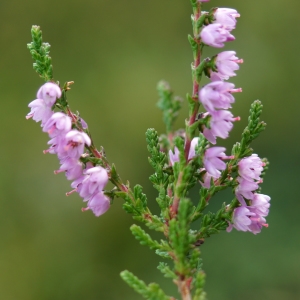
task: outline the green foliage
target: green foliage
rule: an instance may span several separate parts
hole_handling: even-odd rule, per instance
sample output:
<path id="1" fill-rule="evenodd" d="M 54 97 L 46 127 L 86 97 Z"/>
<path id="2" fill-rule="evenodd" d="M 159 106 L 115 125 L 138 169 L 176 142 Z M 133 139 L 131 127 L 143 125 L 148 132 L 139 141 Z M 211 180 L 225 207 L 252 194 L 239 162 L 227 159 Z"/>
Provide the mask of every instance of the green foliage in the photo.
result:
<path id="1" fill-rule="evenodd" d="M 169 223 L 169 236 L 170 242 L 173 248 L 175 258 L 175 270 L 180 274 L 188 274 L 189 272 L 187 265 L 188 260 L 187 256 L 192 244 L 195 242 L 195 236 L 189 231 L 190 227 L 189 217 L 191 212 L 191 203 L 189 199 L 181 199 L 179 204 L 178 213 L 178 219 L 172 219 Z"/>
<path id="2" fill-rule="evenodd" d="M 263 170 L 260 177 L 263 179 L 265 177 L 266 173 L 269 168 L 270 163 L 269 162 L 267 158 L 263 158 L 262 160 L 265 165 L 263 168 Z"/>
<path id="3" fill-rule="evenodd" d="M 141 227 L 134 224 L 134 225 L 131 226 L 130 229 L 135 238 L 140 241 L 140 244 L 148 246 L 151 249 L 157 249 L 166 251 L 171 249 L 167 243 L 163 243 L 161 244 L 156 241 L 152 240 L 149 234 L 146 233 Z"/>
<path id="4" fill-rule="evenodd" d="M 195 293 L 193 299 L 194 300 L 205 300 L 206 298 L 206 294 L 203 289 L 205 282 L 205 274 L 203 271 L 199 271 L 196 276 L 193 282 L 193 284 L 195 287 L 196 288 Z"/>
<path id="5" fill-rule="evenodd" d="M 206 60 L 203 60 L 198 66 L 195 70 L 195 75 L 198 83 L 200 83 L 201 78 L 204 70 L 205 70 L 207 63 L 206 65 Z"/>
<path id="6" fill-rule="evenodd" d="M 186 96 L 189 106 L 189 115 L 191 115 L 194 111 L 199 109 L 200 105 L 198 101 L 194 101 L 196 100 L 194 99 L 188 94 Z"/>
<path id="7" fill-rule="evenodd" d="M 261 116 L 263 106 L 259 100 L 255 100 L 252 104 L 250 108 L 250 114 L 248 118 L 248 124 L 244 130 L 242 134 L 242 139 L 240 144 L 238 143 L 235 144 L 232 150 L 232 154 L 239 158 L 241 158 L 252 155 L 252 150 L 249 146 L 252 141 L 259 136 L 259 135 L 266 127 L 266 123 L 262 121 L 260 121 L 260 114 Z"/>
<path id="8" fill-rule="evenodd" d="M 188 36 L 188 40 L 190 44 L 193 51 L 194 52 L 196 52 L 198 48 L 198 44 L 193 37 L 189 34 Z"/>
<path id="9" fill-rule="evenodd" d="M 171 132 L 172 132 L 174 123 L 178 117 L 178 113 L 182 106 L 182 99 L 179 97 L 174 97 L 171 89 L 168 83 L 164 81 L 160 81 L 157 86 L 157 88 L 159 96 L 159 100 L 157 104 L 157 105 L 163 112 L 163 120 L 166 126 L 166 132 L 167 134 Z"/>
<path id="10" fill-rule="evenodd" d="M 155 253 L 159 256 L 166 259 L 172 259 L 172 257 L 171 257 L 169 252 L 158 250 L 156 250 Z"/>
<path id="11" fill-rule="evenodd" d="M 152 166 L 156 173 L 152 176 L 150 178 L 151 182 L 155 185 L 154 186 L 162 184 L 163 185 L 167 184 L 168 180 L 168 175 L 163 172 L 164 167 L 166 160 L 166 155 L 164 152 L 160 151 L 160 147 L 159 140 L 157 132 L 153 129 L 151 128 L 146 131 L 146 136 L 147 148 L 151 156 L 149 160 L 150 165 Z"/>
<path id="12" fill-rule="evenodd" d="M 160 147 L 159 140 L 157 132 L 153 129 L 148 129 L 146 133 L 147 148 L 151 156 L 148 159 L 150 164 L 156 172 L 149 177 L 149 179 L 153 184 L 154 188 L 160 193 L 156 199 L 156 200 L 160 207 L 162 211 L 162 215 L 166 218 L 168 218 L 168 210 L 170 199 L 166 192 L 169 182 L 169 174 L 165 172 L 164 168 L 166 161 L 166 155 L 164 152 L 160 151 Z"/>
<path id="13" fill-rule="evenodd" d="M 39 26 L 34 25 L 31 30 L 32 42 L 28 44 L 27 45 L 27 46 L 34 61 L 33 66 L 34 70 L 46 81 L 54 80 L 53 79 L 53 68 L 51 62 L 51 57 L 49 56 L 50 50 L 50 44 L 42 42 L 42 32 Z"/>
<path id="14" fill-rule="evenodd" d="M 137 292 L 142 295 L 145 299 L 154 300 L 170 300 L 170 297 L 166 296 L 165 294 L 159 286 L 158 284 L 152 283 L 147 286 L 143 281 L 139 279 L 130 272 L 126 270 L 122 272 L 121 272 L 120 276 L 125 282 Z"/>
<path id="15" fill-rule="evenodd" d="M 227 213 L 226 212 L 226 207 L 225 203 L 224 203 L 219 211 L 216 213 L 209 212 L 203 216 L 198 237 L 201 238 L 205 238 L 209 237 L 213 234 L 219 233 L 219 231 L 224 230 L 228 227 L 228 224 L 227 219 L 229 218 Z"/>
<path id="16" fill-rule="evenodd" d="M 163 276 L 167 278 L 176 279 L 177 277 L 177 276 L 170 268 L 167 263 L 160 262 L 158 267 L 156 268 L 158 269 L 165 275 Z"/>

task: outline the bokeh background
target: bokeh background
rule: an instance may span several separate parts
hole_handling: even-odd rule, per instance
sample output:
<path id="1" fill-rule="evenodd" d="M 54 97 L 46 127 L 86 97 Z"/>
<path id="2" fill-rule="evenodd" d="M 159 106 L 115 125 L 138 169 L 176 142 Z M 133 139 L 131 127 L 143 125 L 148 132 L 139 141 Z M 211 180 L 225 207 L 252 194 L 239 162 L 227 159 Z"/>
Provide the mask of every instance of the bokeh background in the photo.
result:
<path id="1" fill-rule="evenodd" d="M 158 281 L 167 293 L 177 295 L 173 284 L 163 277 L 156 268 L 159 258 L 148 249 L 138 244 L 128 229 L 134 220 L 122 210 L 122 200 L 118 199 L 106 214 L 97 219 L 91 212 L 81 213 L 82 200 L 75 194 L 67 198 L 64 193 L 70 190 L 70 184 L 62 174 L 54 176 L 52 171 L 59 167 L 56 157 L 42 154 L 42 150 L 47 148 L 47 135 L 41 132 L 39 124 L 25 118 L 28 103 L 33 100 L 42 81 L 32 69 L 32 60 L 25 45 L 30 41 L 30 29 L 33 24 L 41 25 L 44 40 L 51 44 L 55 79 L 62 82 L 74 80 L 75 84 L 68 96 L 73 110 L 78 110 L 88 123 L 96 144 L 104 146 L 109 160 L 115 163 L 124 180 L 143 185 L 153 211 L 157 212 L 154 189 L 147 180 L 152 171 L 148 164 L 144 132 L 150 127 L 155 127 L 161 134 L 164 130 L 160 111 L 156 107 L 157 98 L 156 85 L 160 79 L 168 80 L 177 94 L 182 96 L 191 91 L 190 67 L 192 56 L 186 35 L 191 32 L 190 16 L 191 8 L 188 0 L 137 0 L 93 1 L 63 0 L 41 1 L 1 0 L 0 5 L 0 97 L 1 101 L 0 134 L 0 300 L 28 300 L 53 299 L 91 300 L 142 299 L 119 278 L 120 271 L 128 269 L 147 282 Z M 300 299 L 299 178 L 299 71 L 300 33 L 299 16 L 300 4 L 299 0 L 266 0 L 262 1 L 213 0 L 204 7 L 223 6 L 236 8 L 242 16 L 234 33 L 236 41 L 227 44 L 225 49 L 234 50 L 245 62 L 232 82 L 243 89 L 243 94 L 237 94 L 233 112 L 243 119 L 236 124 L 229 139 L 219 143 L 229 148 L 238 139 L 246 123 L 248 110 L 252 101 L 258 98 L 263 101 L 264 109 L 262 117 L 268 124 L 267 129 L 253 145 L 257 154 L 269 158 L 271 165 L 263 186 L 263 192 L 272 198 L 271 214 L 268 218 L 269 228 L 256 235 L 240 232 L 222 233 L 207 240 L 202 248 L 205 270 L 207 274 L 206 289 L 210 300 L 255 299 Z M 216 210 L 222 202 L 231 200 L 231 193 L 223 193 L 211 203 L 210 210 Z M 178 128 L 183 126 L 187 109 L 185 105 L 177 123 Z M 215 55 L 219 49 L 206 49 L 205 55 Z M 198 198 L 196 192 L 190 197 Z"/>

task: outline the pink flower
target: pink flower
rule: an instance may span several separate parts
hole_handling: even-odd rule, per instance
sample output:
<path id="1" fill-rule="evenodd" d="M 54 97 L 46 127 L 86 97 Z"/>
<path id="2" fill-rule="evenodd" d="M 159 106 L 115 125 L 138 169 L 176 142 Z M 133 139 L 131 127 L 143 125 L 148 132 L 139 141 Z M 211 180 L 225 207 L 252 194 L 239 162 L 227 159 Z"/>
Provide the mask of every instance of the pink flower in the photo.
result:
<path id="1" fill-rule="evenodd" d="M 47 82 L 41 87 L 40 88 L 37 93 L 37 97 L 38 99 L 42 99 L 44 100 L 46 105 L 50 107 L 52 107 L 56 100 L 61 97 L 61 90 L 57 84 L 51 82 Z"/>
<path id="2" fill-rule="evenodd" d="M 250 217 L 255 215 L 254 213 L 250 212 L 250 211 L 247 207 L 243 206 L 236 208 L 233 213 L 232 220 L 232 224 L 230 223 L 226 230 L 229 232 L 231 231 L 233 227 L 240 231 L 249 231 L 249 224 L 250 226 L 252 222 L 250 218 Z"/>
<path id="3" fill-rule="evenodd" d="M 45 103 L 43 99 L 37 99 L 29 103 L 28 107 L 32 108 L 31 109 L 31 111 L 27 114 L 26 119 L 32 118 L 33 120 L 37 122 L 41 121 L 41 125 L 43 126 L 50 118 L 52 116 L 53 112 L 51 109 L 51 107 L 48 107 Z"/>
<path id="4" fill-rule="evenodd" d="M 255 215 L 250 217 L 251 221 L 251 224 L 247 227 L 249 228 L 248 230 L 254 234 L 260 233 L 263 226 L 264 227 L 268 227 L 268 225 L 264 217 Z"/>
<path id="5" fill-rule="evenodd" d="M 91 143 L 91 140 L 87 134 L 86 133 L 75 130 L 70 130 L 66 135 L 64 140 L 66 144 L 64 147 L 64 149 L 69 157 L 73 157 L 74 158 L 79 159 L 82 154 L 83 154 L 85 144 L 90 147 Z"/>
<path id="6" fill-rule="evenodd" d="M 199 138 L 200 137 L 196 137 L 192 139 L 189 152 L 188 159 L 189 160 L 195 157 L 196 153 L 195 155 L 195 149 L 198 144 Z"/>
<path id="7" fill-rule="evenodd" d="M 95 215 L 97 217 L 103 214 L 109 209 L 110 205 L 110 201 L 108 197 L 101 191 L 101 192 L 96 193 L 89 201 L 86 209 L 82 209 L 84 210 L 88 210 L 88 209 L 92 210 Z"/>
<path id="8" fill-rule="evenodd" d="M 35 122 L 42 121 L 41 124 L 43 127 L 48 120 L 49 120 L 53 113 L 51 109 L 56 100 L 56 99 L 61 97 L 61 92 L 60 88 L 56 84 L 49 82 L 45 84 L 38 90 L 37 95 L 37 99 L 29 103 L 29 105 L 28 105 L 31 109 L 30 113 L 27 114 L 26 119 L 32 118 Z"/>
<path id="9" fill-rule="evenodd" d="M 174 150 L 174 154 L 172 150 L 169 150 L 169 157 L 172 167 L 174 164 L 174 163 L 179 161 L 179 151 L 177 147 L 175 145 Z M 189 152 L 188 159 L 189 160 L 195 157 L 195 147 L 197 146 L 199 139 L 199 137 L 196 137 L 192 139 Z"/>
<path id="10" fill-rule="evenodd" d="M 242 177 L 238 177 L 237 180 L 239 183 L 235 191 L 236 196 L 240 203 L 245 206 L 245 201 L 243 198 L 243 197 L 247 199 L 252 200 L 254 195 L 253 194 L 254 191 L 258 189 L 258 183 L 255 182 L 251 180 L 250 182 Z"/>
<path id="11" fill-rule="evenodd" d="M 224 139 L 225 139 L 229 136 L 229 132 L 233 127 L 232 121 L 233 122 L 241 119 L 239 117 L 235 118 L 233 116 L 230 111 L 224 110 L 219 110 L 211 113 L 210 128 L 211 129 L 209 129 L 205 127 L 203 131 L 203 134 L 206 138 L 209 141 L 213 144 L 216 144 L 216 137 L 220 137 Z"/>
<path id="12" fill-rule="evenodd" d="M 258 215 L 255 213 L 251 211 L 251 207 L 248 207 L 242 206 L 237 208 L 236 208 L 233 213 L 232 220 L 232 224 L 230 224 L 227 228 L 227 232 L 231 231 L 233 227 L 240 231 L 249 231 L 253 233 L 254 234 L 256 234 L 260 232 L 263 226 L 268 228 L 268 225 L 263 217 Z"/>
<path id="13" fill-rule="evenodd" d="M 240 17 L 240 15 L 235 9 L 225 8 L 219 8 L 214 12 L 215 22 L 213 23 L 218 23 L 225 27 L 226 29 L 230 31 L 234 29 L 236 25 L 236 18 L 239 17 Z"/>
<path id="14" fill-rule="evenodd" d="M 249 181 L 254 180 L 260 180 L 260 176 L 263 169 L 264 164 L 261 160 L 257 155 L 258 154 L 252 154 L 251 156 L 241 159 L 238 164 L 238 172 L 240 176 Z"/>
<path id="15" fill-rule="evenodd" d="M 98 166 L 89 169 L 85 171 L 85 175 L 84 178 L 81 183 L 78 187 L 77 190 L 80 196 L 86 200 L 89 200 L 94 194 L 99 192 L 103 190 L 103 189 L 107 183 L 109 178 L 106 170 L 100 166 Z"/>
<path id="16" fill-rule="evenodd" d="M 57 154 L 58 157 L 62 164 L 65 159 L 69 158 L 66 150 L 64 150 L 65 144 L 65 135 L 63 134 L 56 136 L 49 141 L 48 142 L 48 143 L 46 144 L 51 145 L 49 149 L 43 151 L 44 154 L 48 153 L 53 154 Z"/>
<path id="17" fill-rule="evenodd" d="M 69 132 L 71 130 L 72 122 L 70 117 L 65 114 L 60 112 L 55 112 L 51 117 L 46 123 L 43 128 L 43 131 L 48 133 L 50 137 L 54 137 L 61 134 Z"/>
<path id="18" fill-rule="evenodd" d="M 55 174 L 62 173 L 60 172 L 65 172 L 66 176 L 68 180 L 74 180 L 78 178 L 82 175 L 83 169 L 83 165 L 78 159 L 72 158 L 69 158 L 65 159 L 61 166 L 59 170 L 54 171 Z"/>
<path id="19" fill-rule="evenodd" d="M 237 64 L 243 63 L 243 59 L 240 59 L 234 55 L 237 53 L 234 51 L 225 51 L 220 53 L 219 53 L 216 58 L 215 64 L 217 68 L 217 72 L 211 72 L 210 75 L 210 79 L 213 81 L 223 80 L 227 80 L 230 78 L 228 77 L 236 76 L 236 75 L 235 71 L 239 69 L 239 65 Z"/>
<path id="20" fill-rule="evenodd" d="M 207 172 L 205 172 L 202 178 L 202 181 L 199 181 L 202 187 L 209 188 L 210 188 L 211 184 L 211 180 L 212 176 Z M 199 170 L 201 171 L 205 170 L 204 168 L 202 169 Z"/>
<path id="21" fill-rule="evenodd" d="M 169 153 L 169 159 L 172 166 L 174 165 L 174 163 L 179 161 L 179 151 L 177 147 L 175 145 L 174 150 L 174 154 L 173 152 L 170 148 Z"/>
<path id="22" fill-rule="evenodd" d="M 204 160 L 204 166 L 207 171 L 211 176 L 215 178 L 219 178 L 221 174 L 222 173 L 218 170 L 225 170 L 226 168 L 226 164 L 221 159 L 228 158 L 225 154 L 224 151 L 227 149 L 223 147 L 211 147 L 205 151 Z"/>
<path id="23" fill-rule="evenodd" d="M 206 110 L 211 113 L 218 109 L 226 109 L 231 108 L 231 104 L 235 101 L 231 93 L 237 92 L 241 92 L 242 90 L 241 88 L 237 89 L 234 89 L 234 84 L 226 82 L 220 81 L 214 81 L 204 86 L 199 92 L 199 97 L 200 101 L 203 105 Z"/>
<path id="24" fill-rule="evenodd" d="M 232 41 L 236 38 L 234 36 L 230 34 L 229 30 L 225 28 L 222 24 L 215 23 L 206 26 L 203 28 L 200 34 L 201 39 L 204 44 L 214 47 L 219 48 L 224 47 L 224 42 Z"/>
<path id="25" fill-rule="evenodd" d="M 269 204 L 270 198 L 268 195 L 260 194 L 255 193 L 251 202 L 250 208 L 252 212 L 254 212 L 257 216 L 264 217 L 268 215 L 269 211 L 270 203 Z"/>

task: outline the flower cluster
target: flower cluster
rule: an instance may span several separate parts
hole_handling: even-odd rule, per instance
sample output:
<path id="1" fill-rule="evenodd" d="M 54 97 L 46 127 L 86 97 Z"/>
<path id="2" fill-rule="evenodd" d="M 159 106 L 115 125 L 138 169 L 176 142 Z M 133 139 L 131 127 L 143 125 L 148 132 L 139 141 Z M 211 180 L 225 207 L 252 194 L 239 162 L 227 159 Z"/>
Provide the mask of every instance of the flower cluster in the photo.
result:
<path id="1" fill-rule="evenodd" d="M 217 8 L 214 12 L 214 19 L 213 23 L 208 25 L 204 27 L 201 33 L 201 39 L 203 43 L 210 46 L 218 48 L 222 48 L 224 46 L 224 42 L 232 41 L 236 38 L 231 34 L 231 30 L 235 29 L 236 23 L 236 18 L 240 16 L 236 10 L 228 8 Z"/>
<path id="2" fill-rule="evenodd" d="M 265 219 L 269 212 L 270 202 L 270 196 L 265 195 L 254 192 L 259 188 L 258 184 L 262 182 L 261 174 L 265 165 L 256 154 L 253 154 L 249 157 L 243 158 L 238 164 L 238 173 L 239 175 L 237 179 L 238 184 L 235 193 L 237 198 L 242 205 L 234 210 L 233 215 L 232 222 L 226 230 L 230 232 L 233 226 L 238 230 L 253 232 L 255 234 L 260 232 L 263 226 L 266 227 L 268 226 Z M 247 206 L 246 200 L 249 204 Z"/>
<path id="3" fill-rule="evenodd" d="M 207 120 L 206 125 L 202 125 L 202 132 L 205 138 L 212 144 L 216 144 L 216 137 L 226 139 L 233 126 L 233 122 L 241 119 L 238 117 L 234 117 L 229 110 L 235 101 L 233 93 L 242 91 L 241 88 L 235 88 L 234 84 L 226 81 L 231 77 L 236 75 L 235 71 L 239 69 L 239 65 L 244 60 L 237 58 L 235 51 L 225 51 L 218 54 L 208 61 L 205 72 L 212 82 L 202 87 L 199 91 L 199 100 L 207 112 L 201 114 L 201 118 Z M 233 182 L 238 182 L 235 191 L 236 196 L 240 203 L 240 206 L 233 210 L 232 223 L 228 225 L 227 231 L 231 231 L 232 227 L 244 231 L 250 231 L 255 234 L 261 231 L 262 226 L 267 226 L 265 218 L 268 214 L 270 197 L 255 192 L 259 188 L 258 184 L 262 181 L 260 177 L 264 164 L 255 153 L 249 157 L 241 159 L 238 163 L 238 172 L 239 176 Z M 218 8 L 213 11 L 211 24 L 204 26 L 200 34 L 201 43 L 214 47 L 219 48 L 223 47 L 225 42 L 234 40 L 234 36 L 230 34 L 236 25 L 236 18 L 240 16 L 236 10 L 227 8 Z M 220 178 L 222 170 L 226 170 L 226 165 L 224 159 L 234 158 L 225 155 L 225 148 L 221 147 L 211 147 L 205 150 L 203 160 L 203 168 L 199 170 L 205 175 L 203 175 L 201 185 L 206 188 L 210 187 L 212 178 L 216 184 L 216 179 Z M 195 155 L 195 148 L 198 144 L 199 138 L 195 137 L 191 142 L 188 158 L 190 161 Z M 179 151 L 175 146 L 174 153 L 170 150 L 169 155 L 171 166 L 179 160 Z"/>
<path id="4" fill-rule="evenodd" d="M 244 61 L 237 58 L 234 51 L 225 51 L 218 54 L 214 59 L 214 68 L 209 69 L 211 82 L 199 90 L 199 101 L 208 112 L 202 115 L 202 118 L 209 117 L 209 128 L 203 126 L 203 134 L 210 143 L 216 144 L 216 137 L 227 138 L 233 126 L 232 122 L 240 120 L 239 116 L 235 118 L 227 109 L 231 108 L 231 103 L 235 102 L 232 93 L 237 92 L 242 92 L 241 88 L 235 90 L 234 84 L 223 81 L 235 75 L 235 71 L 239 69 L 238 63 L 242 63 Z M 219 48 L 224 46 L 224 42 L 234 40 L 234 38 L 229 32 L 235 28 L 236 18 L 240 16 L 234 9 L 219 8 L 214 11 L 214 19 L 213 23 L 206 26 L 202 29 L 200 36 L 202 43 L 210 46 Z M 210 178 L 212 177 L 216 179 L 220 177 L 221 171 L 226 169 L 226 164 L 222 161 L 231 157 L 227 157 L 224 152 L 226 149 L 222 147 L 211 147 L 205 151 L 203 162 L 206 172 L 204 183 L 202 183 L 205 187 L 209 187 Z M 169 155 L 170 161 L 172 165 L 179 160 L 179 151 L 175 146 L 174 153 L 170 150 Z M 197 136 L 191 142 L 190 151 L 188 157 L 189 160 L 195 156 L 195 148 L 198 142 Z M 199 1 L 203 3 L 208 1 Z"/>
<path id="5" fill-rule="evenodd" d="M 26 117 L 27 119 L 31 118 L 37 122 L 41 121 L 42 130 L 47 133 L 51 139 L 48 143 L 51 147 L 43 152 L 46 153 L 56 154 L 60 162 L 60 169 L 53 172 L 56 174 L 61 172 L 65 172 L 67 179 L 73 181 L 71 185 L 74 189 L 66 195 L 76 192 L 87 202 L 87 206 L 84 210 L 91 209 L 96 216 L 99 216 L 107 211 L 110 206 L 110 199 L 103 193 L 103 189 L 108 181 L 108 174 L 106 170 L 100 166 L 93 166 L 91 163 L 83 164 L 80 159 L 85 150 L 85 146 L 91 146 L 91 139 L 85 132 L 72 128 L 72 121 L 71 117 L 62 112 L 54 112 L 52 109 L 55 103 L 61 96 L 61 91 L 58 85 L 49 81 L 39 89 L 37 95 L 37 99 L 29 103 L 31 110 Z M 82 119 L 83 128 L 88 128 Z"/>
<path id="6" fill-rule="evenodd" d="M 216 144 L 216 138 L 219 137 L 224 139 L 228 137 L 229 133 L 233 126 L 233 122 L 241 119 L 238 117 L 233 117 L 232 113 L 228 110 L 234 101 L 233 93 L 242 91 L 241 88 L 235 90 L 234 84 L 223 81 L 235 75 L 235 71 L 239 69 L 238 63 L 244 62 L 237 58 L 234 51 L 224 51 L 215 56 L 212 60 L 214 66 L 209 69 L 209 75 L 212 82 L 201 88 L 199 92 L 199 101 L 207 111 L 201 118 L 209 117 L 209 127 L 203 126 L 203 134 L 210 143 Z M 235 10 L 224 8 L 217 8 L 214 12 L 214 19 L 213 23 L 206 26 L 202 29 L 200 36 L 202 43 L 210 46 L 219 48 L 224 46 L 224 42 L 233 40 L 234 38 L 229 32 L 235 28 L 236 18 L 240 16 Z M 233 157 L 226 157 L 224 152 L 226 148 L 220 147 L 211 147 L 205 151 L 204 160 L 204 166 L 206 173 L 202 186 L 209 187 L 211 176 L 215 179 L 219 178 L 221 174 L 220 170 L 225 170 L 226 164 L 221 160 Z"/>
<path id="7" fill-rule="evenodd" d="M 235 89 L 235 84 L 223 81 L 235 75 L 235 71 L 239 69 L 239 64 L 244 61 L 236 57 L 234 51 L 225 51 L 216 55 L 211 61 L 213 64 L 208 71 L 209 76 L 212 82 L 201 88 L 199 92 L 199 101 L 207 111 L 201 118 L 209 118 L 209 124 L 207 127 L 203 125 L 202 132 L 206 139 L 212 144 L 216 144 L 216 138 L 219 137 L 223 139 L 227 138 L 233 126 L 233 122 L 241 119 L 238 117 L 234 117 L 228 109 L 235 100 L 232 94 L 236 92 L 242 92 L 241 88 Z M 229 32 L 235 28 L 236 23 L 236 19 L 239 15 L 236 10 L 225 8 L 218 8 L 214 10 L 213 23 L 206 26 L 201 31 L 200 36 L 202 43 L 214 47 L 219 48 L 224 46 L 224 42 L 234 40 L 234 37 Z M 206 150 L 204 158 L 204 167 L 207 172 L 204 177 L 202 185 L 209 188 L 211 176 L 215 179 L 220 177 L 221 173 L 220 170 L 225 170 L 226 164 L 220 158 L 231 158 L 224 155 L 225 148 L 219 147 L 212 147 Z"/>
<path id="8" fill-rule="evenodd" d="M 243 62 L 243 60 L 236 57 L 236 53 L 233 51 L 225 51 L 216 55 L 212 60 L 213 66 L 208 70 L 209 76 L 212 82 L 203 87 L 199 92 L 199 100 L 207 111 L 210 118 L 210 128 L 204 127 L 203 132 L 204 136 L 214 145 L 216 142 L 216 136 L 224 139 L 228 137 L 229 133 L 233 126 L 232 122 L 240 120 L 239 117 L 234 118 L 232 114 L 227 109 L 231 108 L 231 105 L 235 100 L 232 93 L 241 92 L 241 88 L 235 89 L 233 83 L 223 82 L 236 75 L 235 71 L 239 69 L 239 64 Z M 236 22 L 236 18 L 240 16 L 236 10 L 227 8 L 217 8 L 214 12 L 213 16 L 214 20 L 213 23 L 206 26 L 202 29 L 200 36 L 202 43 L 214 47 L 219 48 L 223 47 L 225 42 L 234 40 L 234 36 L 229 33 L 235 28 Z"/>
<path id="9" fill-rule="evenodd" d="M 212 82 L 203 87 L 199 93 L 199 98 L 201 103 L 208 112 L 202 116 L 210 115 L 210 128 L 204 127 L 203 134 L 212 144 L 216 144 L 216 137 L 227 138 L 229 133 L 233 126 L 232 122 L 241 119 L 238 117 L 234 118 L 232 114 L 228 110 L 235 101 L 232 93 L 242 91 L 240 88 L 236 90 L 233 83 L 223 82 L 236 75 L 235 71 L 239 69 L 239 64 L 244 60 L 237 58 L 235 51 L 225 51 L 218 54 L 214 59 L 214 68 L 209 69 L 209 75 Z M 238 183 L 235 193 L 239 201 L 241 206 L 234 210 L 233 215 L 232 222 L 227 229 L 229 232 L 234 226 L 237 230 L 250 231 L 255 234 L 261 231 L 262 226 L 267 226 L 265 218 L 268 214 L 270 197 L 265 195 L 255 193 L 261 180 L 260 176 L 263 169 L 264 164 L 255 153 L 249 157 L 241 159 L 238 164 L 238 171 L 239 175 L 236 179 Z M 224 42 L 231 41 L 235 39 L 231 32 L 236 27 L 236 18 L 240 16 L 236 10 L 227 8 L 217 8 L 214 12 L 214 20 L 212 24 L 205 26 L 201 32 L 200 37 L 203 43 L 213 47 L 220 48 L 224 46 Z M 204 178 L 204 186 L 209 187 L 210 176 L 217 177 L 205 167 L 208 173 Z M 249 201 L 247 206 L 245 199 Z"/>

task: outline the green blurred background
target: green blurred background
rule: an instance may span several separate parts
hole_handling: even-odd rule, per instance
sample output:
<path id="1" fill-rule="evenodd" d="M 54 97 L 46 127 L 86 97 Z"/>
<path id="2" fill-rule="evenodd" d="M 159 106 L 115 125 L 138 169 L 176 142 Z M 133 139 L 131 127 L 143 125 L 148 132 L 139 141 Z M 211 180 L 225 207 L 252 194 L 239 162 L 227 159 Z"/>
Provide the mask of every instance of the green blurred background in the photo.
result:
<path id="1" fill-rule="evenodd" d="M 75 84 L 69 94 L 72 110 L 78 110 L 88 123 L 96 144 L 104 146 L 109 160 L 115 163 L 123 179 L 128 179 L 132 185 L 139 183 L 143 185 L 153 211 L 157 212 L 154 190 L 148 181 L 151 169 L 148 165 L 144 132 L 152 126 L 162 133 L 164 129 L 160 112 L 156 107 L 157 96 L 156 85 L 160 79 L 167 79 L 177 94 L 182 96 L 191 91 L 190 65 L 193 57 L 186 37 L 191 31 L 190 17 L 191 8 L 188 0 L 161 0 L 93 1 L 63 0 L 41 1 L 1 0 L 0 5 L 0 41 L 1 45 L 0 68 L 1 129 L 0 182 L 0 300 L 27 300 L 54 299 L 91 300 L 142 299 L 119 278 L 120 271 L 128 269 L 148 282 L 158 281 L 167 293 L 177 295 L 173 284 L 163 278 L 156 268 L 159 258 L 149 250 L 138 244 L 129 231 L 133 219 L 122 210 L 122 201 L 118 199 L 106 214 L 97 219 L 91 212 L 81 213 L 82 200 L 75 194 L 67 198 L 64 194 L 71 189 L 63 174 L 54 176 L 52 171 L 59 167 L 56 157 L 42 154 L 42 150 L 47 148 L 47 136 L 34 121 L 25 121 L 28 103 L 33 100 L 42 81 L 32 69 L 32 60 L 25 45 L 30 41 L 30 25 L 39 24 L 43 31 L 44 40 L 51 44 L 55 79 L 62 82 L 74 80 Z M 236 123 L 229 140 L 219 142 L 229 148 L 239 137 L 246 123 L 248 110 L 252 101 L 258 98 L 264 103 L 263 119 L 268 123 L 267 129 L 253 145 L 257 154 L 269 158 L 271 165 L 263 186 L 263 192 L 271 196 L 271 212 L 268 218 L 269 228 L 256 235 L 240 232 L 222 233 L 207 240 L 202 249 L 207 280 L 206 289 L 210 300 L 253 299 L 300 299 L 299 201 L 297 188 L 299 163 L 299 53 L 300 47 L 299 0 L 266 0 L 262 1 L 213 0 L 204 7 L 223 6 L 236 8 L 242 16 L 234 33 L 236 41 L 227 44 L 225 50 L 235 50 L 245 62 L 232 82 L 243 89 L 243 94 L 237 94 L 233 112 L 243 120 Z M 211 203 L 211 209 L 216 210 L 221 203 L 231 199 L 230 193 L 223 193 Z M 185 106 L 177 123 L 177 127 L 182 127 L 187 110 Z M 206 49 L 205 55 L 217 54 L 219 49 Z"/>

